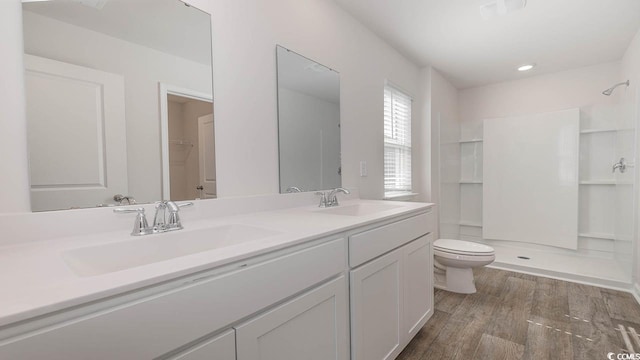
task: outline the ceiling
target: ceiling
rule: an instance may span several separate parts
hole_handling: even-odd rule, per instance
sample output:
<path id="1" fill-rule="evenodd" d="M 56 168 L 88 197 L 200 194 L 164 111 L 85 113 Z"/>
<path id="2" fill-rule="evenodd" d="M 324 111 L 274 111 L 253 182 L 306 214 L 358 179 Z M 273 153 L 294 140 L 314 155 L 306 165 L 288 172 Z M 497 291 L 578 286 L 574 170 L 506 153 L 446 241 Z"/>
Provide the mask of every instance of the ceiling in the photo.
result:
<path id="1" fill-rule="evenodd" d="M 382 1 L 360 0 L 334 0 L 340 6 L 410 59 L 420 66 L 432 65 L 444 75 L 459 89 L 467 88 L 620 60 L 640 25 L 640 0 L 529 0 L 523 10 L 485 20 L 481 17 L 479 7 L 492 0 L 392 0 Z M 537 63 L 536 67 L 528 72 L 518 72 L 515 67 L 530 62 Z"/>
<path id="2" fill-rule="evenodd" d="M 207 14 L 178 0 L 122 0 L 92 1 L 105 4 L 102 8 L 84 5 L 80 2 L 93 3 L 88 0 L 70 0 L 68 1 L 52 1 L 23 3 L 24 10 L 32 12 L 74 25 L 92 30 L 103 34 L 207 65 L 211 66 L 211 17 Z"/>

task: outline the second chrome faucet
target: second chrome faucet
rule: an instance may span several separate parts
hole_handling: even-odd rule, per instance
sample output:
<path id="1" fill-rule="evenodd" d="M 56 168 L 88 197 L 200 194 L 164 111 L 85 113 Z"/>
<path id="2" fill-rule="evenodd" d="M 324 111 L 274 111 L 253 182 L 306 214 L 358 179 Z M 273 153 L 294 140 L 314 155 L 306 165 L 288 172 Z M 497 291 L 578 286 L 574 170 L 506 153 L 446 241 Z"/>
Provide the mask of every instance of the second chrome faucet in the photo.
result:
<path id="1" fill-rule="evenodd" d="M 339 192 L 346 194 L 350 194 L 349 190 L 339 187 L 334 189 L 327 192 L 319 191 L 314 194 L 321 195 L 320 200 L 319 207 L 323 208 L 327 207 L 331 207 L 338 206 L 339 204 L 337 196 Z"/>
<path id="2" fill-rule="evenodd" d="M 194 204 L 191 202 L 181 203 L 179 204 L 173 201 L 162 201 L 156 203 L 155 208 L 156 210 L 154 218 L 153 226 L 149 226 L 146 218 L 145 211 L 143 207 L 132 209 L 114 209 L 114 212 L 119 213 L 137 213 L 133 231 L 132 231 L 131 235 L 136 236 L 145 235 L 183 229 L 179 215 L 179 211 L 181 207 L 190 206 Z"/>

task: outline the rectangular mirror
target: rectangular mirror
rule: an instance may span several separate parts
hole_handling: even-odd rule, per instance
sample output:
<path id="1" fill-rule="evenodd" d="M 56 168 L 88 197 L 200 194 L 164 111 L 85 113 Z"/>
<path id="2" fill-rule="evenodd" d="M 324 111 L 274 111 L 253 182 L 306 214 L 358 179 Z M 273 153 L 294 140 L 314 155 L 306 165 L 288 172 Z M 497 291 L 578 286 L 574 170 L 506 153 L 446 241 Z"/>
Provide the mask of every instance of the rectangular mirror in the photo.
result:
<path id="1" fill-rule="evenodd" d="M 340 77 L 338 72 L 283 47 L 277 45 L 278 120 L 279 142 L 279 157 L 280 193 L 309 191 L 336 188 L 341 186 L 340 114 Z"/>
<path id="2" fill-rule="evenodd" d="M 32 211 L 40 211 L 152 202 L 160 200 L 181 200 L 216 197 L 215 152 L 213 122 L 211 16 L 178 0 L 55 0 L 23 3 L 24 44 L 26 73 L 27 115 Z"/>

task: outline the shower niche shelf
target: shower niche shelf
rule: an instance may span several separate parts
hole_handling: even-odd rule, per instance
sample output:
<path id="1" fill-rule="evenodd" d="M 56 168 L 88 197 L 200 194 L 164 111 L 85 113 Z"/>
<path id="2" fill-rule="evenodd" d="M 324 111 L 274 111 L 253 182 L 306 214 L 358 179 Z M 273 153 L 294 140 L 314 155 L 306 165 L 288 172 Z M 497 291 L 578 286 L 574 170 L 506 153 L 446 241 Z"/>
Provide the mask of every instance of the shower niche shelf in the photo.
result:
<path id="1" fill-rule="evenodd" d="M 456 225 L 469 227 L 482 228 L 483 226 L 481 222 L 475 221 L 459 220 L 461 221 L 449 220 L 445 220 L 440 222 L 442 223 L 440 224 L 452 225 Z"/>
<path id="2" fill-rule="evenodd" d="M 482 197 L 483 175 L 483 139 L 481 133 L 476 132 L 463 135 L 458 131 L 457 136 L 449 136 L 450 141 L 440 143 L 449 147 L 445 151 L 455 152 L 458 157 L 454 160 L 447 158 L 447 165 L 443 170 L 445 181 L 440 182 L 444 184 L 459 185 L 443 190 L 443 198 L 450 196 L 453 201 L 447 211 L 455 213 L 455 217 L 441 223 L 446 226 L 442 231 L 449 237 L 467 240 L 482 240 Z M 455 193 L 459 195 L 451 195 Z"/>
<path id="3" fill-rule="evenodd" d="M 606 133 L 616 132 L 618 130 L 614 128 L 604 128 L 602 129 L 586 129 L 580 130 L 580 133 L 583 134 Z"/>
<path id="4" fill-rule="evenodd" d="M 580 130 L 581 135 L 582 134 L 586 134 L 605 133 L 610 133 L 622 131 L 630 131 L 635 129 L 629 128 L 594 128 L 592 129 L 584 129 Z"/>
<path id="5" fill-rule="evenodd" d="M 474 138 L 472 139 L 462 139 L 455 141 L 449 141 L 441 142 L 440 146 L 441 145 L 446 145 L 459 144 L 478 143 L 483 142 L 483 139 L 479 138 Z"/>
<path id="6" fill-rule="evenodd" d="M 470 221 L 466 221 L 462 220 L 458 222 L 458 225 L 462 226 L 477 227 L 481 228 L 483 226 L 481 222 Z"/>
<path id="7" fill-rule="evenodd" d="M 596 250 L 608 253 L 614 253 L 623 233 L 628 230 L 626 225 L 615 216 L 621 212 L 627 212 L 632 206 L 626 199 L 632 197 L 633 185 L 632 179 L 626 174 L 611 174 L 611 166 L 625 153 L 632 152 L 628 148 L 633 146 L 635 130 L 620 122 L 618 114 L 607 111 L 593 112 L 583 119 L 580 135 L 579 222 L 579 237 L 583 247 L 589 250 Z"/>
<path id="8" fill-rule="evenodd" d="M 579 233 L 578 235 L 579 237 L 588 238 L 602 239 L 609 240 L 615 240 L 616 238 L 614 234 L 598 233 Z"/>
<path id="9" fill-rule="evenodd" d="M 627 181 L 606 180 L 584 180 L 579 182 L 580 185 L 632 185 L 632 183 Z"/>

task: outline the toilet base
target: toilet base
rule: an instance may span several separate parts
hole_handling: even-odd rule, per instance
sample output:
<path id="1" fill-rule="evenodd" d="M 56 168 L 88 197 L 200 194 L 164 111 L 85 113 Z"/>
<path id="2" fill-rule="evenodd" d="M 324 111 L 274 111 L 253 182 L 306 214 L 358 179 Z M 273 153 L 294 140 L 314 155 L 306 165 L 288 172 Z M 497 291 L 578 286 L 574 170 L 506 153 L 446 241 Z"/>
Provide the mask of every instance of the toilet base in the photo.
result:
<path id="1" fill-rule="evenodd" d="M 437 272 L 434 275 L 434 287 L 440 289 L 457 293 L 468 294 L 476 293 L 475 281 L 474 280 L 472 268 L 461 268 L 447 267 L 445 274 Z"/>

